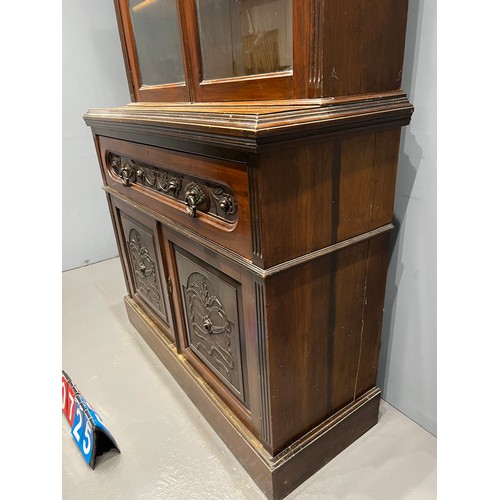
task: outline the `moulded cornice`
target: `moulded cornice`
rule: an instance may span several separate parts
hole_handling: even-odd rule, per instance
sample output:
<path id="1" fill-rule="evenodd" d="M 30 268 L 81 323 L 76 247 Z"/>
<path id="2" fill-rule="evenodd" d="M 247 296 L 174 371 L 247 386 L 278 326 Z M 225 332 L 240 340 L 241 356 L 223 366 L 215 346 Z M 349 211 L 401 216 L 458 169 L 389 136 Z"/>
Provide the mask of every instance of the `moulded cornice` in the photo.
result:
<path id="1" fill-rule="evenodd" d="M 413 109 L 405 94 L 398 92 L 381 94 L 357 96 L 339 99 L 321 99 L 286 101 L 226 103 L 133 103 L 120 107 L 91 109 L 84 116 L 86 123 L 95 128 L 105 127 L 118 130 L 123 129 L 152 133 L 172 135 L 193 139 L 193 134 L 204 142 L 220 142 L 222 137 L 232 145 L 254 150 L 257 146 L 307 135 L 315 135 L 345 130 L 384 125 L 404 126 L 409 123 Z"/>

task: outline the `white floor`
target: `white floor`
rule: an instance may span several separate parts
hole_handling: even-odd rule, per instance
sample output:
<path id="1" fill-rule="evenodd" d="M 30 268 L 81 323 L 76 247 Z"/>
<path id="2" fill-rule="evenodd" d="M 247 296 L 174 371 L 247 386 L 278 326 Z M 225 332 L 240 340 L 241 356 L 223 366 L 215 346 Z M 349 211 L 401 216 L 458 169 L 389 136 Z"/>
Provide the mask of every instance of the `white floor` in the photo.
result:
<path id="1" fill-rule="evenodd" d="M 118 443 L 121 454 L 107 454 L 93 471 L 85 462 L 70 434 L 69 424 L 62 415 L 62 496 L 63 500 L 169 499 L 190 500 L 261 499 L 265 497 L 128 321 L 123 302 L 126 292 L 119 259 L 110 260 L 63 273 L 63 323 L 62 366 L 96 410 Z M 378 424 L 287 497 L 293 499 L 370 500 L 427 500 L 436 498 L 436 438 L 386 403 L 382 402 Z"/>

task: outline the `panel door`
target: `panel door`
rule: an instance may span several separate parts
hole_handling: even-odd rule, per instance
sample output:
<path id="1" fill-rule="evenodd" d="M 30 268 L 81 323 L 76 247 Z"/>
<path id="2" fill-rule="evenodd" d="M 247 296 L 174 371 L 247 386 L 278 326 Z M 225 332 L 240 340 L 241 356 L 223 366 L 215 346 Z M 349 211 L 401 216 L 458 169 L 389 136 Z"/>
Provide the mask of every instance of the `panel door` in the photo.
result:
<path id="1" fill-rule="evenodd" d="M 118 233 L 122 256 L 125 265 L 129 286 L 129 292 L 132 298 L 154 319 L 159 320 L 159 324 L 166 333 L 170 340 L 174 341 L 173 323 L 171 310 L 170 295 L 168 290 L 170 281 L 164 268 L 161 249 L 159 245 L 158 224 L 155 220 L 135 210 L 119 200 L 115 200 L 113 204 L 115 217 L 118 223 Z"/>
<path id="2" fill-rule="evenodd" d="M 245 386 L 243 344 L 244 345 L 241 304 L 241 284 L 174 244 L 175 261 L 177 269 L 186 330 L 185 347 L 195 355 L 239 401 L 245 404 L 247 397 Z"/>

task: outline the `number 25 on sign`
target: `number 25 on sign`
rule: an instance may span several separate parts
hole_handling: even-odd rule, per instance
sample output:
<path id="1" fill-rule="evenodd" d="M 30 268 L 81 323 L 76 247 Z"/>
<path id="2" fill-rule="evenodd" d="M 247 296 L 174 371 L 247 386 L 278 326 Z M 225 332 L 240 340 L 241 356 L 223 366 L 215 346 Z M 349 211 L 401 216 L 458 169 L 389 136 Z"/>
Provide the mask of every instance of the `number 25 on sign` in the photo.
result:
<path id="1" fill-rule="evenodd" d="M 68 421 L 70 423 L 72 436 L 79 448 L 87 463 L 94 469 L 97 456 L 96 452 L 97 448 L 96 441 L 100 439 L 99 455 L 114 448 L 119 452 L 118 446 L 106 427 L 104 425 L 99 417 L 90 405 L 80 393 L 78 389 L 63 369 L 62 374 L 62 410 Z"/>

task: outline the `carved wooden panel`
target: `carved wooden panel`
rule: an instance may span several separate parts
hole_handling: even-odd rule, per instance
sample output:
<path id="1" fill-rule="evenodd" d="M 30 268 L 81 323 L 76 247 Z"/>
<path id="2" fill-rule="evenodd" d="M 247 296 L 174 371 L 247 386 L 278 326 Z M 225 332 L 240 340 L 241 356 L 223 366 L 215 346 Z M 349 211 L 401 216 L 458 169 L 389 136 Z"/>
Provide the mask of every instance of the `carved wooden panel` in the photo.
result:
<path id="1" fill-rule="evenodd" d="M 138 296 L 158 314 L 168 326 L 170 326 L 166 314 L 164 298 L 159 271 L 159 267 L 155 249 L 154 235 L 152 231 L 122 212 L 122 224 L 133 284 L 134 289 Z"/>
<path id="2" fill-rule="evenodd" d="M 176 247 L 176 261 L 181 288 L 187 335 L 187 345 L 198 357 L 241 401 L 245 402 L 242 365 L 242 355 L 240 347 L 240 332 L 238 306 L 240 291 L 240 285 L 230 278 L 211 268 L 183 250 Z"/>
<path id="3" fill-rule="evenodd" d="M 196 212 L 203 212 L 232 223 L 238 219 L 238 206 L 233 191 L 227 186 L 206 181 L 202 179 L 188 176 L 166 168 L 122 156 L 112 152 L 108 152 L 106 158 L 109 171 L 119 178 L 125 187 L 129 187 L 135 183 L 168 197 L 176 200 L 186 205 L 186 210 L 191 217 L 196 217 Z"/>

